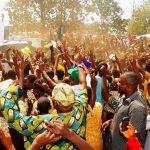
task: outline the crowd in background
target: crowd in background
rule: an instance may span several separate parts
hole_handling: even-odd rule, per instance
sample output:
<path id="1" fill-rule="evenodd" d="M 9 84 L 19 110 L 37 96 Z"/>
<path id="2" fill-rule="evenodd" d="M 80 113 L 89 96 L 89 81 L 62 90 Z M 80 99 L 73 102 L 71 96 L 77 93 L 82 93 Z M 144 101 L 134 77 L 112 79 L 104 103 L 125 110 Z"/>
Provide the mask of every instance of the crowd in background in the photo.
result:
<path id="1" fill-rule="evenodd" d="M 73 149 L 90 150 L 121 150 L 126 149 L 133 150 L 150 149 L 150 132 L 149 134 L 150 124 L 149 110 L 150 104 L 150 40 L 145 38 L 136 39 L 135 35 L 125 36 L 103 35 L 82 35 L 78 33 L 67 33 L 63 36 L 61 41 L 57 40 L 57 36 L 54 32 L 52 35 L 53 41 L 45 44 L 42 48 L 35 49 L 30 45 L 23 49 L 17 49 L 12 47 L 0 53 L 0 67 L 1 71 L 0 94 L 0 149 L 15 150 L 21 150 L 25 149 L 34 150 L 44 149 L 59 150 L 69 150 Z M 124 127 L 123 122 L 123 118 L 127 118 L 129 122 Z"/>

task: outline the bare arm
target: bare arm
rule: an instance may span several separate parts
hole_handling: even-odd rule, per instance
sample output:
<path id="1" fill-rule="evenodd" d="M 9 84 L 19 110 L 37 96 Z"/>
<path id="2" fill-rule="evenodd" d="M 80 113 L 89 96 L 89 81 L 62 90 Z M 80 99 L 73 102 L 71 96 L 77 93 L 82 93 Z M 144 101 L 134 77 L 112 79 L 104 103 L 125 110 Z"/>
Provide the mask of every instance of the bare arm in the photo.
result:
<path id="1" fill-rule="evenodd" d="M 51 62 L 53 66 L 55 62 L 54 55 L 54 50 L 53 46 L 50 46 L 51 56 Z"/>
<path id="2" fill-rule="evenodd" d="M 79 78 L 79 82 L 81 89 L 82 89 L 86 88 L 87 84 L 86 86 L 86 78 L 85 73 L 83 67 L 82 68 L 79 64 L 78 66 Z"/>
<path id="3" fill-rule="evenodd" d="M 50 78 L 49 77 L 46 72 L 47 71 L 43 71 L 42 73 L 43 77 L 48 83 L 49 87 L 51 87 L 53 89 L 56 85 L 56 83 Z"/>
<path id="4" fill-rule="evenodd" d="M 50 122 L 49 121 L 49 125 L 48 130 L 57 135 L 60 135 L 67 139 L 77 146 L 80 150 L 94 150 L 89 144 L 78 135 L 73 131 L 72 130 L 68 128 L 69 127 L 62 122 L 56 121 L 52 122 L 54 123 Z"/>
<path id="5" fill-rule="evenodd" d="M 102 79 L 102 90 L 103 98 L 108 101 L 109 101 L 109 97 L 110 97 L 109 91 L 107 85 L 106 79 L 106 75 L 108 72 L 105 66 L 104 65 L 101 69 Z"/>
<path id="6" fill-rule="evenodd" d="M 91 80 L 91 88 L 92 86 L 91 91 L 91 100 L 90 98 L 89 105 L 92 107 L 90 108 L 94 108 L 96 99 L 96 91 L 97 81 L 94 75 L 92 75 Z"/>

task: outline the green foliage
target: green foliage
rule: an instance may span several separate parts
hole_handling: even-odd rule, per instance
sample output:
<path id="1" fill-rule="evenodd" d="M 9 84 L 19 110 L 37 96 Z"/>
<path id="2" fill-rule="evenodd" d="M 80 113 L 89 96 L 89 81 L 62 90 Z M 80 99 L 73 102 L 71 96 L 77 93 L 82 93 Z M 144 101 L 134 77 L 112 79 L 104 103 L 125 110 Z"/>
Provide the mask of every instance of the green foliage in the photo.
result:
<path id="1" fill-rule="evenodd" d="M 92 0 L 92 4 L 94 8 L 96 8 L 97 15 L 99 16 L 100 24 L 100 31 L 104 33 L 109 32 L 107 31 L 113 32 L 117 32 L 122 33 L 120 32 L 125 32 L 125 27 L 127 24 L 127 20 L 124 20 L 121 18 L 122 12 L 123 14 L 122 10 L 119 5 L 117 1 L 111 0 Z"/>
<path id="2" fill-rule="evenodd" d="M 142 34 L 146 34 L 146 33 L 150 32 L 150 14 L 149 16 L 150 12 L 150 4 L 148 3 L 146 3 L 146 4 L 140 7 L 136 10 L 133 13 L 132 18 L 129 23 L 128 28 L 128 33 L 132 33 L 140 35 Z"/>
<path id="3" fill-rule="evenodd" d="M 41 35 L 49 35 L 50 29 L 50 28 L 54 28 L 58 30 L 59 35 L 60 39 L 62 35 L 65 31 L 82 31 L 79 27 L 85 28 L 82 26 L 88 27 L 85 23 L 88 16 L 88 15 L 92 13 L 91 20 L 94 23 L 98 24 L 97 29 L 93 29 L 93 31 L 98 31 L 100 28 L 100 31 L 104 33 L 109 32 L 113 32 L 122 33 L 126 31 L 127 20 L 123 20 L 121 19 L 122 11 L 118 4 L 119 3 L 114 0 L 28 0 L 30 1 L 24 0 L 8 0 L 7 4 L 6 5 L 6 9 L 8 12 L 10 18 L 10 22 L 13 26 L 13 31 L 18 32 L 39 32 L 43 34 Z M 94 14 L 98 16 L 99 16 L 99 20 L 95 21 L 94 16 Z M 90 30 L 91 32 L 91 27 Z"/>

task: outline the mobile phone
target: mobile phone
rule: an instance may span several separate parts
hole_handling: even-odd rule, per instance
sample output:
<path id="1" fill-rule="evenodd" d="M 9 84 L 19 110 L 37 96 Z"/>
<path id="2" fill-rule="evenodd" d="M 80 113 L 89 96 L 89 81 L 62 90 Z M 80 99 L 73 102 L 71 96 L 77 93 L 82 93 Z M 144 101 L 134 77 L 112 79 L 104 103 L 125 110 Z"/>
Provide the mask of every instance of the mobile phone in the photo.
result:
<path id="1" fill-rule="evenodd" d="M 122 131 L 124 131 L 128 130 L 127 126 L 129 125 L 129 117 L 126 117 L 122 118 Z"/>

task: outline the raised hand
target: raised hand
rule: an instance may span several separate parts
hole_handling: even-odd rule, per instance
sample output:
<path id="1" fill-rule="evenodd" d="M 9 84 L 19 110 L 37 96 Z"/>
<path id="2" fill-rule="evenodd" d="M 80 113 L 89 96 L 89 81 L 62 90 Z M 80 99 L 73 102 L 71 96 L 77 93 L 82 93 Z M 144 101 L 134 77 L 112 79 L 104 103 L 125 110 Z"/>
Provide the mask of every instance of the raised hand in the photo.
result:
<path id="1" fill-rule="evenodd" d="M 120 130 L 120 131 L 124 136 L 125 137 L 128 139 L 135 136 L 135 129 L 131 124 L 130 122 L 128 126 L 127 125 L 128 130 L 124 131 L 122 129 L 122 124 L 121 122 L 119 126 Z"/>
<path id="2" fill-rule="evenodd" d="M 28 150 L 31 150 L 40 149 L 41 147 L 51 143 L 59 141 L 61 138 L 60 136 L 56 136 L 49 131 L 47 130 L 45 130 L 45 131 L 36 137 L 32 144 L 29 148 Z"/>
<path id="3" fill-rule="evenodd" d="M 81 53 L 80 52 L 76 54 L 74 58 L 74 59 L 77 64 L 81 64 L 83 59 L 83 57 Z"/>
<path id="4" fill-rule="evenodd" d="M 62 122 L 58 121 L 55 121 L 51 122 L 46 122 L 48 125 L 47 130 L 57 135 L 62 136 L 66 138 L 67 138 L 68 133 L 70 129 L 69 128 L 69 127 Z"/>
<path id="5" fill-rule="evenodd" d="M 21 70 L 25 70 L 25 68 L 26 68 L 28 64 L 30 64 L 28 60 L 28 56 L 27 58 L 22 60 L 20 64 L 20 68 Z"/>
<path id="6" fill-rule="evenodd" d="M 6 132 L 4 133 L 0 127 L 0 139 L 3 145 L 9 150 L 15 150 L 15 146 L 14 148 L 12 141 L 10 134 Z"/>

